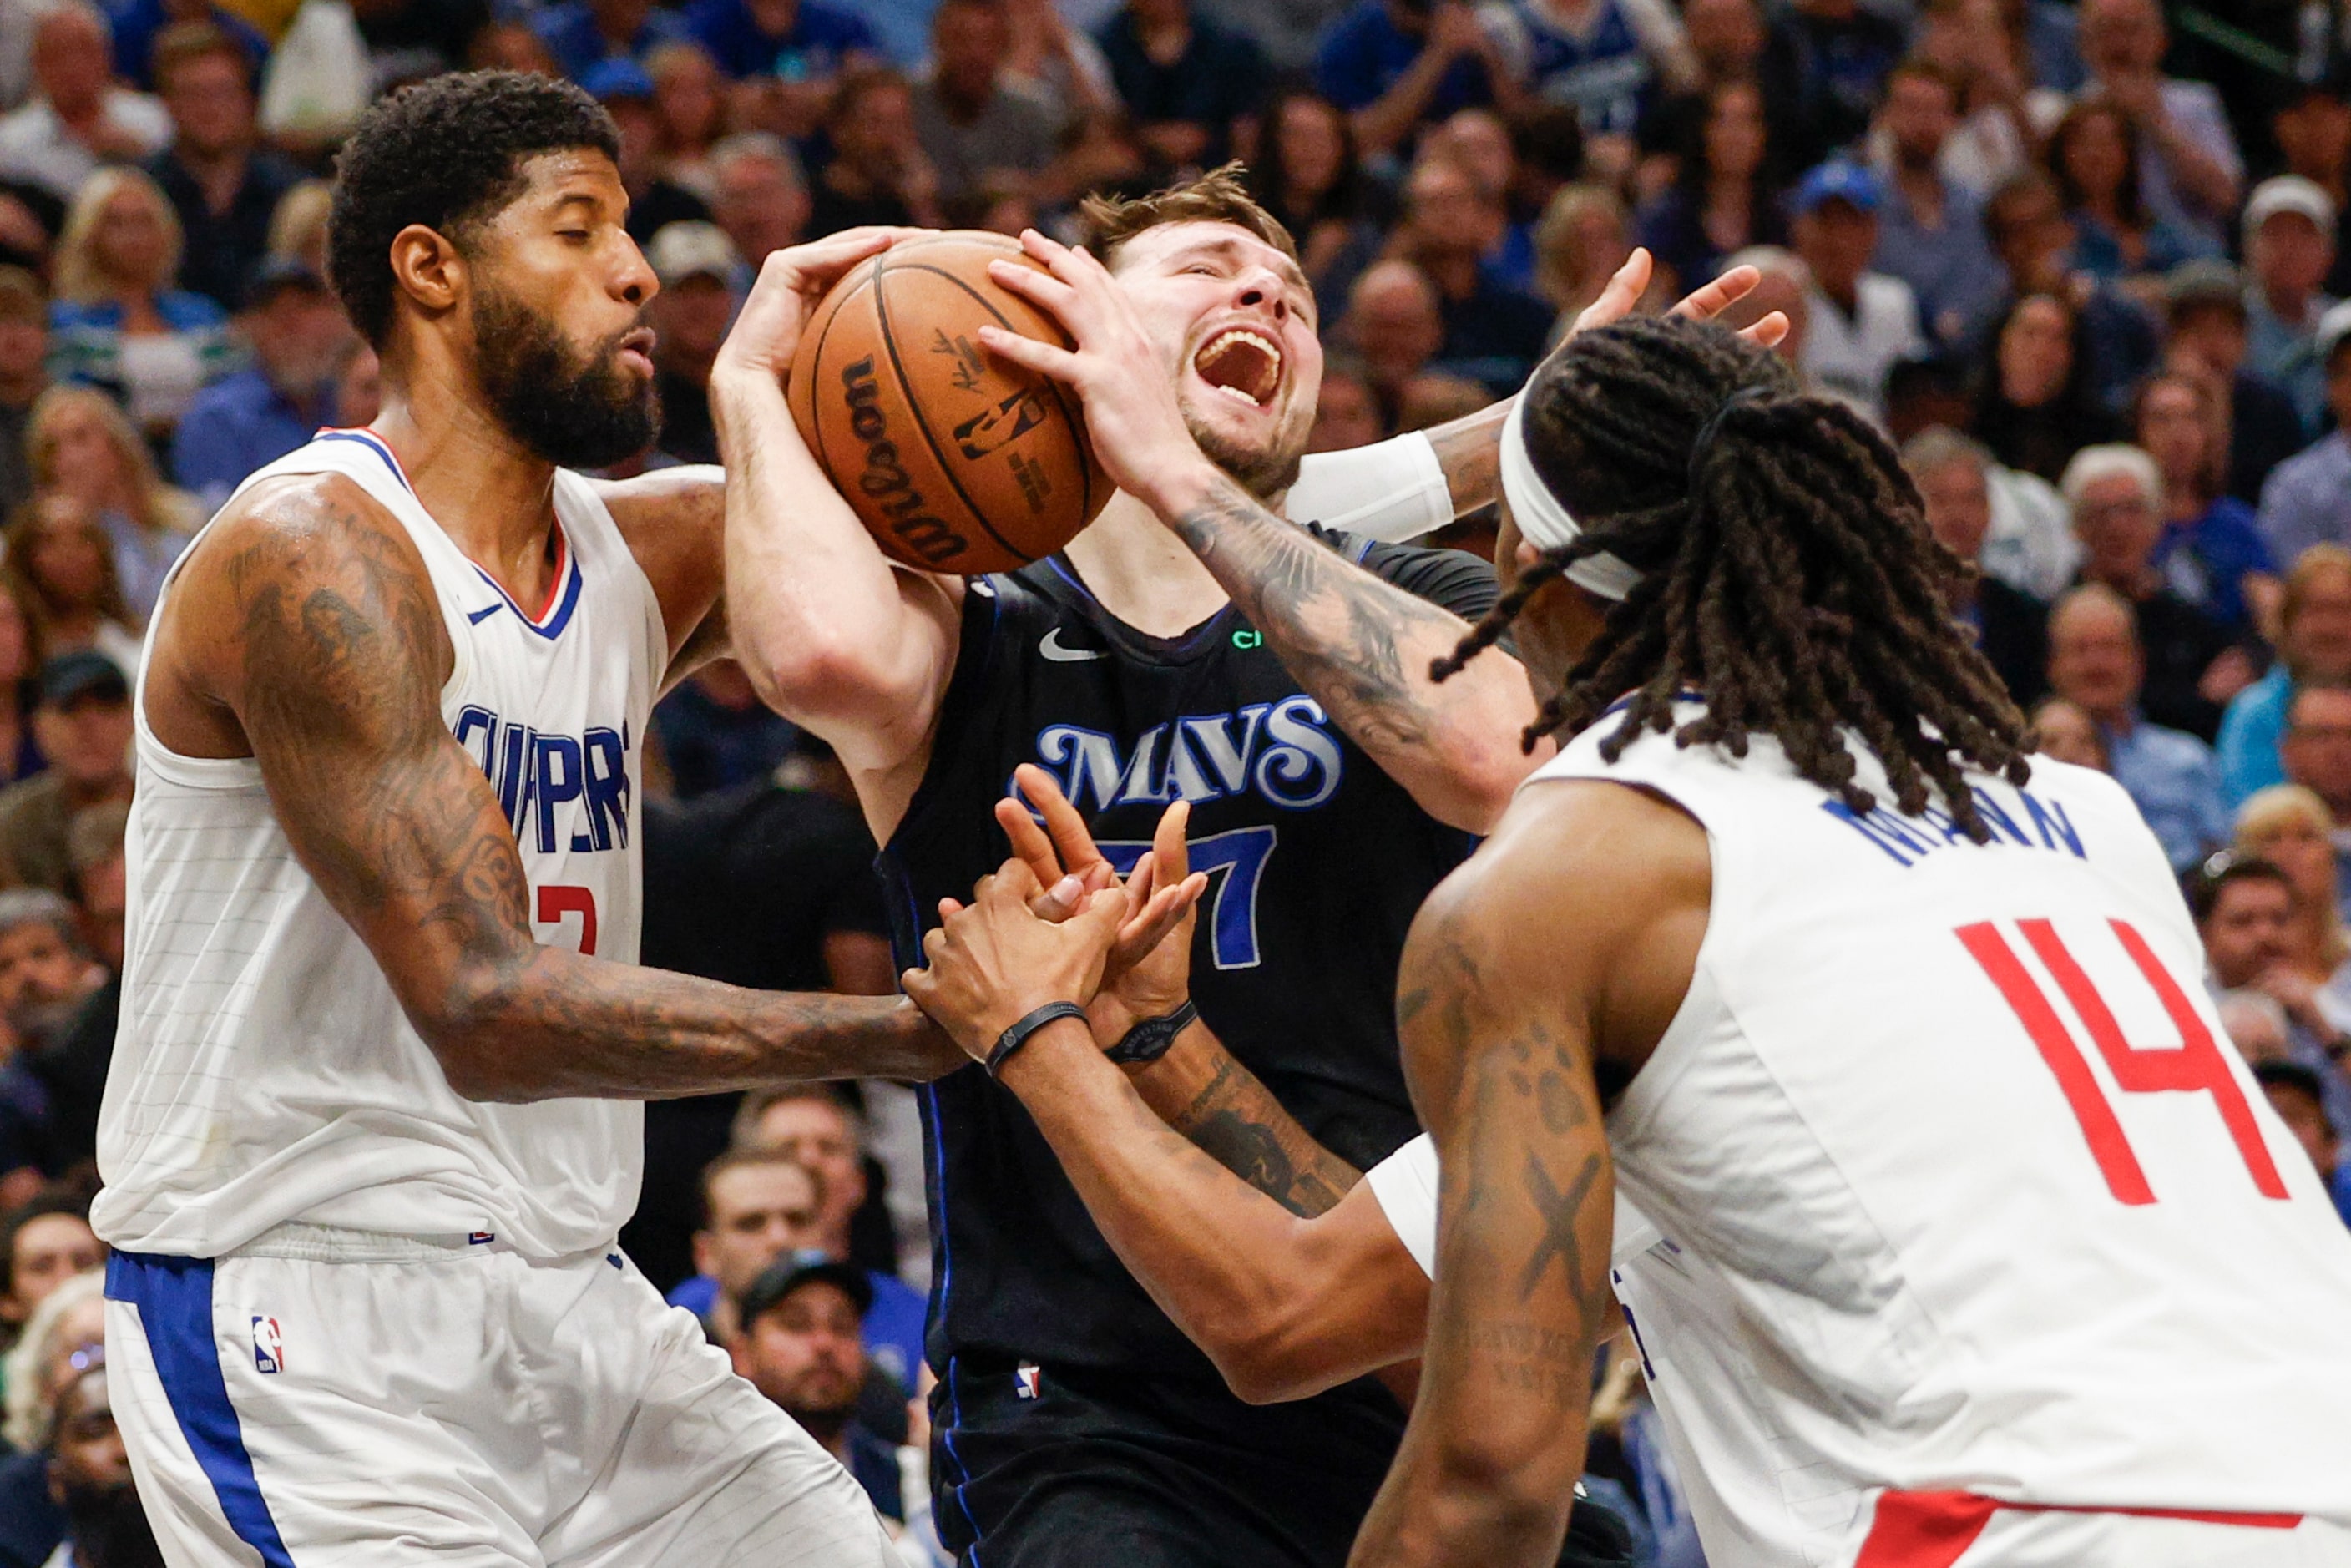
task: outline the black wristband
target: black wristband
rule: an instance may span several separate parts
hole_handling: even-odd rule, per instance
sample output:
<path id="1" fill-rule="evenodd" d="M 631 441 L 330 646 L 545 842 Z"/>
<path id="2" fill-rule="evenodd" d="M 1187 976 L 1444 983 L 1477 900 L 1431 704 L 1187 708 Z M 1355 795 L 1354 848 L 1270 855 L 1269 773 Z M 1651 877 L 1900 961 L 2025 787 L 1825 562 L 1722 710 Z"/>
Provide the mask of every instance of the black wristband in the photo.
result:
<path id="1" fill-rule="evenodd" d="M 1028 1042 L 1030 1037 L 1046 1025 L 1062 1019 L 1084 1019 L 1084 1009 L 1077 1004 L 1068 1001 L 1054 1001 L 1043 1005 L 1021 1018 L 1002 1033 L 985 1059 L 983 1065 L 991 1077 L 996 1075 L 1003 1062 Z"/>
<path id="2" fill-rule="evenodd" d="M 1199 1017 L 1196 1005 L 1188 998 L 1178 1009 L 1168 1014 L 1138 1021 L 1104 1054 L 1111 1061 L 1125 1064 L 1145 1064 L 1160 1059 L 1171 1047 L 1176 1038 Z"/>

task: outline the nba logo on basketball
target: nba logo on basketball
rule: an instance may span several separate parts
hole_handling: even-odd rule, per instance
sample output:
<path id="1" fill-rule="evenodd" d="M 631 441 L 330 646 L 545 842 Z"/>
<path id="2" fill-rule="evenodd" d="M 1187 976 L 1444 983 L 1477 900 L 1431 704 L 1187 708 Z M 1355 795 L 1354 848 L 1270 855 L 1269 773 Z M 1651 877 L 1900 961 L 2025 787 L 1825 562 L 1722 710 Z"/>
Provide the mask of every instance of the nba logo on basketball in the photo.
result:
<path id="1" fill-rule="evenodd" d="M 257 1372 L 273 1375 L 282 1371 L 282 1333 L 275 1318 L 255 1315 L 251 1318 L 255 1356 Z"/>

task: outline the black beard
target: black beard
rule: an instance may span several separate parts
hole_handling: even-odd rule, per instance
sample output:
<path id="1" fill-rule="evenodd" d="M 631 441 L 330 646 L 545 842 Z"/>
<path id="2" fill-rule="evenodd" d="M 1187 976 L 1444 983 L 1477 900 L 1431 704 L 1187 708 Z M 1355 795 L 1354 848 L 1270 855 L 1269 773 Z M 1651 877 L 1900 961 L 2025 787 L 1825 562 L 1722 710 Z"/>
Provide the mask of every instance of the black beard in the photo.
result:
<path id="1" fill-rule="evenodd" d="M 616 334 L 583 359 L 575 354 L 550 319 L 503 293 L 486 289 L 473 302 L 477 376 L 496 418 L 506 430 L 538 457 L 561 468 L 599 469 L 619 464 L 651 446 L 660 429 L 660 403 L 653 379 L 638 387 L 618 363 L 619 342 L 633 327 Z"/>
<path id="2" fill-rule="evenodd" d="M 163 1559 L 133 1487 L 127 1482 L 114 1485 L 68 1485 L 63 1504 L 68 1518 L 68 1538 L 73 1544 L 77 1568 L 164 1568 Z"/>

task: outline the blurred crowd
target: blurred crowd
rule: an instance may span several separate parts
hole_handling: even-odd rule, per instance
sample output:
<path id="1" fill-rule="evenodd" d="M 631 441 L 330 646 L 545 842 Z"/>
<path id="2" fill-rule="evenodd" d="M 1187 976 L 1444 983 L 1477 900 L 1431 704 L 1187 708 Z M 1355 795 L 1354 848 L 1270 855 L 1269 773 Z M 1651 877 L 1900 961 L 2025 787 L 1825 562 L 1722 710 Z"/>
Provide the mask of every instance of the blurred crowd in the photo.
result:
<path id="1" fill-rule="evenodd" d="M 2351 14 L 2329 0 L 0 0 L 0 1568 L 151 1563 L 105 1398 L 90 1161 L 120 981 L 131 676 L 145 617 L 177 552 L 245 476 L 326 426 L 364 424 L 378 410 L 377 368 L 325 281 L 329 176 L 335 143 L 375 95 L 433 72 L 485 66 L 569 76 L 613 114 L 635 234 L 653 268 L 664 435 L 621 472 L 717 458 L 706 393 L 712 361 L 759 259 L 776 247 L 869 222 L 1064 232 L 1084 193 L 1138 191 L 1232 160 L 1297 238 L 1332 351 L 1312 444 L 1342 449 L 1469 413 L 1513 390 L 1637 245 L 1654 256 L 1653 308 L 1736 262 L 1765 274 L 1740 318 L 1787 311 L 1785 354 L 1816 390 L 1850 401 L 1896 442 L 1935 533 L 1966 566 L 1952 601 L 2053 755 L 2113 775 L 2181 872 L 2226 1029 L 2351 1216 Z M 909 1091 L 875 1084 L 654 1105 L 632 1256 L 904 1522 L 910 1563 L 935 1557 L 920 1477 L 923 1296 L 929 1272 L 919 1133 Z M 646 961 L 753 986 L 881 993 L 894 986 L 869 839 L 837 763 L 719 664 L 663 704 L 649 750 Z M 1652 1561 L 1697 1561 L 1636 1378 L 1604 1388 L 1593 1472 L 1617 1486 Z M 1492 520 L 1471 517 L 1438 542 L 1489 549 Z"/>

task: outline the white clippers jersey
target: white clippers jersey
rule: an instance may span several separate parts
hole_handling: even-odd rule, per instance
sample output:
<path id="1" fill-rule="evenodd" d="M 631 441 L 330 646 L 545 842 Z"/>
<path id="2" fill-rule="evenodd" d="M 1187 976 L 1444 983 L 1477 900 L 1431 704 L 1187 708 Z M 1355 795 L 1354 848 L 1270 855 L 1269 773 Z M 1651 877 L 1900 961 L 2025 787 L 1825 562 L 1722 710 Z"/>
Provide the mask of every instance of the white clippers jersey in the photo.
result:
<path id="1" fill-rule="evenodd" d="M 1589 778 L 1645 786 L 1685 808 L 1708 829 L 1713 869 L 1712 911 L 1689 991 L 1669 1030 L 1607 1119 L 1620 1190 L 1661 1235 L 1637 1251 L 1618 1238 L 1617 1287 L 1653 1351 L 1664 1352 L 1656 1385 L 1710 1555 L 1747 1565 L 1848 1562 L 1872 1496 L 1888 1487 L 2082 1507 L 2288 1512 L 2351 1521 L 2351 1244 L 2314 1172 L 2227 1041 L 2203 992 L 2199 944 L 2161 851 L 2122 789 L 2104 775 L 2039 759 L 2026 787 L 1970 777 L 1993 841 L 1973 845 L 1939 810 L 1897 816 L 1874 758 L 1855 747 L 1878 810 L 1860 816 L 1796 775 L 1775 741 L 1756 737 L 1743 762 L 1646 734 L 1612 766 L 1598 752 L 1614 716 L 1573 740 L 1531 780 Z"/>
<path id="2" fill-rule="evenodd" d="M 643 1108 L 632 1102 L 580 1099 L 496 1105 L 462 1099 L 408 1020 L 372 956 L 298 864 L 275 816 L 256 761 L 188 758 L 167 751 L 146 724 L 142 673 L 137 727 L 138 787 L 130 825 L 127 956 L 119 1040 L 103 1103 L 98 1152 L 106 1186 L 92 1212 L 98 1232 L 119 1250 L 216 1258 L 287 1220 L 402 1235 L 490 1234 L 532 1256 L 559 1257 L 608 1244 L 638 1201 Z M 457 742 L 482 766 L 516 831 L 541 942 L 632 963 L 640 933 L 640 751 L 667 644 L 654 593 L 587 479 L 559 471 L 553 495 L 562 538 L 551 601 L 532 617 L 467 559 L 422 507 L 389 450 L 364 431 L 328 433 L 247 479 L 333 472 L 355 481 L 404 525 L 428 568 L 455 656 L 441 710 Z"/>

